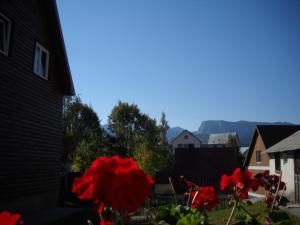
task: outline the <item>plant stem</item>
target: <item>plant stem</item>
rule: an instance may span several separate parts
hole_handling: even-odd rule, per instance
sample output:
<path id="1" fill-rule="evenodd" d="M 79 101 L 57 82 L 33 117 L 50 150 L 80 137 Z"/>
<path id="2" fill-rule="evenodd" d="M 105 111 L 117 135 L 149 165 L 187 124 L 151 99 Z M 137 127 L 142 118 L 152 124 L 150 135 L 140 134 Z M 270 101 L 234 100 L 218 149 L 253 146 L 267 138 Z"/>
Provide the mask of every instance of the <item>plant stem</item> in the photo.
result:
<path id="1" fill-rule="evenodd" d="M 189 193 L 187 204 L 187 207 L 189 207 L 190 200 L 192 191 L 192 188 L 190 188 Z"/>
<path id="2" fill-rule="evenodd" d="M 278 183 L 277 188 L 275 194 L 275 196 L 273 200 L 270 212 L 272 212 L 274 208 L 276 202 L 276 198 L 278 194 L 281 181 L 282 172 L 280 169 L 280 174 Z"/>
<path id="3" fill-rule="evenodd" d="M 199 191 L 198 189 L 194 196 L 192 200 L 191 204 L 193 204 L 199 192 Z"/>
<path id="4" fill-rule="evenodd" d="M 237 205 L 237 201 L 235 198 L 234 203 L 234 204 L 229 217 L 227 222 L 226 225 L 230 225 L 231 221 L 233 217 L 233 215 Z"/>
<path id="5" fill-rule="evenodd" d="M 177 205 L 177 199 L 176 194 L 172 181 L 171 177 L 169 177 L 169 181 L 173 192 L 174 196 L 175 205 Z"/>
<path id="6" fill-rule="evenodd" d="M 279 205 L 285 191 L 285 190 L 287 183 L 287 181 L 284 185 L 284 186 L 279 199 L 278 201 L 278 205 Z"/>

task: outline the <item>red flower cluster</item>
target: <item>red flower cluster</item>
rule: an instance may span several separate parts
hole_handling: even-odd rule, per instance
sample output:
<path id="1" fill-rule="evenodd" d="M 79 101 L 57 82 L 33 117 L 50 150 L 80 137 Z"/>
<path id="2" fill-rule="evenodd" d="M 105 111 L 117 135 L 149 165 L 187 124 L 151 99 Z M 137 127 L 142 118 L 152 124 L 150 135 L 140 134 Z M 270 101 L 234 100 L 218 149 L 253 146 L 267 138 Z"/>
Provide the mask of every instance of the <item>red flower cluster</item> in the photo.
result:
<path id="1" fill-rule="evenodd" d="M 264 187 L 267 191 L 269 191 L 273 193 L 275 193 L 279 182 L 279 176 L 275 175 L 271 175 L 270 176 L 269 171 L 266 171 L 262 173 L 258 173 L 255 177 L 258 181 L 260 185 L 260 186 Z M 285 188 L 285 184 L 284 182 L 280 182 L 279 189 L 280 190 L 287 189 Z"/>
<path id="2" fill-rule="evenodd" d="M 199 187 L 197 191 L 193 191 L 191 195 L 192 200 L 192 204 L 191 206 L 192 208 L 203 209 L 210 211 L 216 207 L 219 202 L 218 196 L 216 192 L 215 191 L 214 187 L 210 186 L 202 186 L 204 187 Z"/>
<path id="3" fill-rule="evenodd" d="M 239 168 L 237 168 L 231 176 L 224 175 L 223 174 L 221 178 L 220 189 L 222 190 L 226 189 L 232 186 L 235 188 L 236 192 L 240 199 L 247 199 L 248 197 L 248 192 L 250 188 L 254 191 L 256 191 L 257 190 L 259 186 L 259 182 L 255 179 L 252 178 L 252 174 L 249 170 L 248 172 L 247 170 L 243 171 Z"/>
<path id="4" fill-rule="evenodd" d="M 18 214 L 11 213 L 7 211 L 4 211 L 0 213 L 0 225 L 20 225 L 24 224 L 23 220 L 21 220 L 21 216 L 22 215 Z"/>
<path id="5" fill-rule="evenodd" d="M 115 210 L 129 212 L 136 211 L 143 203 L 145 199 L 149 196 L 152 191 L 151 188 L 154 182 L 152 178 L 143 172 L 132 158 L 122 158 L 118 156 L 114 156 L 112 157 L 100 157 L 94 161 L 86 171 L 83 176 L 74 180 L 72 190 L 81 200 L 89 199 L 93 199 L 100 207 L 101 203 L 110 205 Z"/>

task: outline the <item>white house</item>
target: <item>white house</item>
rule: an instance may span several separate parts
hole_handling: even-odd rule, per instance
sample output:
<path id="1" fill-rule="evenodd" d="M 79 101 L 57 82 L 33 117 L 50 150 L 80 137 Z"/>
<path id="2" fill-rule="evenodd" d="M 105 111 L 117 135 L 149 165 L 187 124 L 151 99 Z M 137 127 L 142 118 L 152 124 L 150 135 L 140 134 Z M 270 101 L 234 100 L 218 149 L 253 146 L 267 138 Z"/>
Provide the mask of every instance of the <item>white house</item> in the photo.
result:
<path id="1" fill-rule="evenodd" d="M 300 204 L 300 131 L 297 131 L 290 136 L 277 143 L 266 150 L 270 158 L 269 164 L 270 166 L 270 173 L 279 173 L 280 169 L 282 172 L 282 181 L 287 182 L 287 187 L 285 195 L 290 201 L 294 201 Z"/>
<path id="2" fill-rule="evenodd" d="M 192 133 L 187 130 L 185 130 L 181 132 L 177 137 L 173 139 L 171 143 L 173 151 L 174 151 L 175 148 L 200 148 L 201 144 L 201 140 L 199 139 Z"/>
<path id="3" fill-rule="evenodd" d="M 174 153 L 176 148 L 189 148 L 187 149 L 196 148 L 203 148 L 201 147 L 208 148 L 215 148 L 234 147 L 240 147 L 240 142 L 237 133 L 233 132 L 234 133 L 226 133 L 204 134 L 196 134 L 192 133 L 187 130 L 184 130 L 175 138 L 171 141 L 172 148 Z"/>

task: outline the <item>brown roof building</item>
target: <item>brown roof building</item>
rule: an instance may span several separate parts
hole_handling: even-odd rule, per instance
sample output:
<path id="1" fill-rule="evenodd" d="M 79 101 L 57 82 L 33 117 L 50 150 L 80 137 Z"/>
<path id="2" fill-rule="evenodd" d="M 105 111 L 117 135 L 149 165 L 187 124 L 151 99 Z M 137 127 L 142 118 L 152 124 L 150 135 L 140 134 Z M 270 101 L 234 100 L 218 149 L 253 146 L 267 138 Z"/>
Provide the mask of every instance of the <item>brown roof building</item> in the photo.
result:
<path id="1" fill-rule="evenodd" d="M 257 125 L 252 138 L 251 143 L 244 163 L 244 167 L 247 168 L 255 174 L 262 172 L 266 170 L 270 170 L 269 162 L 269 158 L 268 154 L 264 151 L 269 148 L 285 138 L 289 136 L 300 129 L 300 125 Z M 259 197 L 263 196 L 264 192 L 261 188 L 255 193 L 250 193 L 251 195 Z"/>

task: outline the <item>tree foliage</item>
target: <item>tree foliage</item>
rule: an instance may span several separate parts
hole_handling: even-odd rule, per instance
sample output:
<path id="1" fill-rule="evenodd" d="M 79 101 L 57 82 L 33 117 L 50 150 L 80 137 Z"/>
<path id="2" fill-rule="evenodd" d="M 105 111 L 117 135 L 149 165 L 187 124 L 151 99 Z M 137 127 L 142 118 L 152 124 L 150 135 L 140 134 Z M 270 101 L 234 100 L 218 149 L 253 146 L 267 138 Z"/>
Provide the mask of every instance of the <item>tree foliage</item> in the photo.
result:
<path id="1" fill-rule="evenodd" d="M 108 120 L 109 128 L 113 135 L 116 143 L 119 143 L 115 147 L 120 150 L 119 154 L 134 157 L 142 169 L 146 172 L 153 175 L 159 170 L 167 165 L 168 163 L 170 153 L 166 136 L 166 133 L 169 127 L 164 112 L 162 115 L 161 124 L 157 126 L 155 119 L 150 118 L 148 115 L 141 112 L 137 105 L 118 101 L 120 102 L 113 108 Z"/>
<path id="2" fill-rule="evenodd" d="M 64 140 L 63 138 L 64 148 L 63 161 L 68 161 L 79 162 L 81 158 L 84 165 L 88 162 L 94 159 L 95 154 L 94 153 L 96 148 L 100 148 L 100 145 L 102 137 L 102 131 L 100 125 L 100 121 L 96 113 L 92 108 L 92 107 L 82 103 L 81 98 L 77 97 L 70 97 L 66 98 L 64 102 L 63 115 L 63 120 Z M 90 157 L 90 159 L 85 159 L 85 157 Z M 83 168 L 80 164 L 79 168 Z"/>

